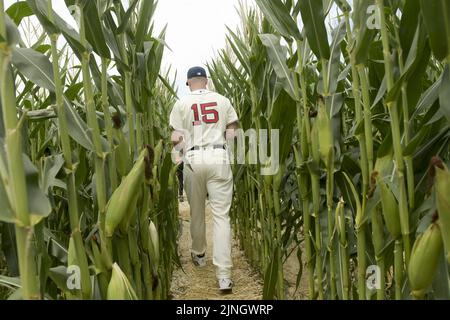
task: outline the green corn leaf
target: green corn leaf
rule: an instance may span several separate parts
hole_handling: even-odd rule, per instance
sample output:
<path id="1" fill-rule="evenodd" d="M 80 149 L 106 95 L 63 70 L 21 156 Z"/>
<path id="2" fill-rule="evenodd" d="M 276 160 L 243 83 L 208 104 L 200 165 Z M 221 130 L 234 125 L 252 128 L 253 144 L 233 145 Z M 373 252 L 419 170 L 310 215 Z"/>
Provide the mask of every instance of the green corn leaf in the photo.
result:
<path id="1" fill-rule="evenodd" d="M 356 228 L 360 227 L 363 221 L 363 214 L 360 200 L 358 192 L 356 190 L 355 186 L 353 182 L 345 172 L 344 171 L 344 176 L 349 186 L 356 204 L 356 209 L 355 216 L 356 214 L 355 223 Z"/>
<path id="2" fill-rule="evenodd" d="M 426 45 L 426 38 L 420 25 L 417 27 L 415 35 L 405 63 L 403 73 L 397 81 L 392 89 L 388 93 L 386 98 L 386 102 L 391 102 L 396 101 L 401 93 L 402 86 L 411 78 L 418 66 L 422 61 L 421 59 L 424 53 Z"/>
<path id="3" fill-rule="evenodd" d="M 21 288 L 21 285 L 20 278 L 16 277 L 10 277 L 2 275 L 0 275 L 0 285 L 11 289 L 17 288 Z"/>
<path id="4" fill-rule="evenodd" d="M 282 1 L 278 0 L 256 0 L 257 4 L 266 17 L 277 31 L 284 37 L 288 39 L 294 38 L 296 40 L 301 40 L 302 38 L 296 22 L 291 16 L 287 8 Z"/>
<path id="5" fill-rule="evenodd" d="M 266 300 L 271 300 L 274 298 L 275 294 L 277 281 L 278 279 L 277 275 L 279 266 L 278 265 L 278 259 L 277 259 L 279 248 L 278 246 L 275 246 L 275 250 L 271 256 L 271 260 L 265 272 L 264 278 L 263 299 Z"/>
<path id="6" fill-rule="evenodd" d="M 444 114 L 448 122 L 450 123 L 450 66 L 448 63 L 445 69 L 440 87 L 439 92 L 440 111 Z"/>
<path id="7" fill-rule="evenodd" d="M 428 36 L 433 53 L 437 59 L 442 60 L 448 56 L 450 52 L 450 41 L 449 43 L 450 35 L 449 25 L 450 21 L 450 5 L 447 0 L 421 0 L 421 9 L 425 24 L 428 31 Z"/>
<path id="8" fill-rule="evenodd" d="M 129 7 L 126 12 L 124 16 L 122 17 L 121 22 L 117 29 L 116 34 L 122 34 L 125 30 L 129 28 L 129 21 L 131 16 L 135 9 L 137 4 L 138 4 L 139 0 L 134 0 Z"/>
<path id="9" fill-rule="evenodd" d="M 28 4 L 36 16 L 39 20 L 41 24 L 48 34 L 62 34 L 64 36 L 76 55 L 80 57 L 83 52 L 91 48 L 85 48 L 81 43 L 80 37 L 78 33 L 61 18 L 57 13 L 53 11 L 54 24 L 52 23 L 48 17 L 48 8 L 46 0 L 27 0 Z"/>
<path id="10" fill-rule="evenodd" d="M 335 30 L 333 30 L 334 35 L 331 46 L 330 60 L 327 66 L 328 70 L 327 75 L 328 73 L 328 90 L 331 95 L 336 92 L 339 80 L 340 67 L 341 49 L 341 44 L 344 38 L 346 29 L 345 30 L 345 25 L 342 21 Z"/>
<path id="11" fill-rule="evenodd" d="M 438 80 L 431 85 L 422 95 L 419 100 L 416 106 L 415 105 L 415 110 L 412 116 L 412 119 L 416 118 L 417 115 L 424 110 L 429 108 L 439 99 L 439 95 L 442 81 L 442 75 Z"/>
<path id="12" fill-rule="evenodd" d="M 293 76 L 292 72 L 288 68 L 286 64 L 287 52 L 287 48 L 281 46 L 280 42 L 280 38 L 272 34 L 261 34 L 259 36 L 262 42 L 267 50 L 268 55 L 273 65 L 275 71 L 279 79 L 287 93 L 295 100 L 299 100 L 295 97 L 297 96 L 293 81 Z"/>
<path id="13" fill-rule="evenodd" d="M 50 202 L 45 192 L 40 188 L 39 181 L 39 172 L 27 155 L 23 155 L 23 159 L 26 177 L 27 188 L 28 204 L 28 209 L 31 216 L 31 221 L 32 225 L 36 224 L 49 215 L 52 209 Z"/>
<path id="14" fill-rule="evenodd" d="M 375 34 L 376 34 L 376 30 L 368 28 L 368 22 L 370 18 L 374 18 L 378 11 L 371 12 L 369 6 L 374 6 L 374 1 L 370 0 L 361 0 L 354 3 L 353 17 L 354 27 L 357 32 L 354 47 L 352 53 L 354 55 L 356 64 L 365 64 L 368 58 Z"/>
<path id="15" fill-rule="evenodd" d="M 351 7 L 347 1 L 348 0 L 334 0 L 335 3 L 339 8 L 342 12 L 349 12 L 351 11 Z"/>
<path id="16" fill-rule="evenodd" d="M 304 25 L 306 35 L 310 46 L 315 55 L 319 58 L 328 60 L 330 57 L 330 48 L 328 42 L 328 38 L 326 29 L 324 21 L 325 20 L 322 1 L 312 0 L 302 0 L 300 6 L 300 10 L 302 18 Z"/>
<path id="17" fill-rule="evenodd" d="M 53 75 L 53 71 L 52 65 L 49 60 L 46 56 L 32 49 L 22 48 L 16 48 L 13 52 L 12 58 L 12 62 L 15 67 L 29 79 L 37 85 L 51 91 L 55 90 Z"/>
<path id="18" fill-rule="evenodd" d="M 160 80 L 167 89 L 174 97 L 178 98 L 178 96 L 177 94 L 166 78 L 160 75 L 158 75 L 159 80 Z"/>
<path id="19" fill-rule="evenodd" d="M 15 47 L 20 41 L 20 35 L 18 29 L 16 25 L 13 21 L 9 16 L 5 16 L 6 33 L 6 37 L 7 43 L 10 47 Z"/>
<path id="20" fill-rule="evenodd" d="M 419 21 L 420 11 L 420 0 L 409 0 L 405 2 L 405 4 L 402 13 L 402 19 L 400 23 L 400 27 L 399 32 L 402 49 L 404 54 L 408 55 L 410 48 L 414 38 Z"/>
<path id="21" fill-rule="evenodd" d="M 50 201 L 45 193 L 41 188 L 39 182 L 39 172 L 29 158 L 24 153 L 22 156 L 24 166 L 28 200 L 28 209 L 31 216 L 31 221 L 32 225 L 36 224 L 43 218 L 48 216 L 51 211 Z M 12 223 L 16 221 L 9 197 L 3 181 L 0 181 L 0 198 L 3 204 L 0 210 L 0 221 Z M 0 161 L 2 164 L 6 163 L 6 155 L 3 142 L 0 139 Z"/>
<path id="22" fill-rule="evenodd" d="M 11 5 L 6 11 L 6 12 L 13 21 L 18 26 L 24 18 L 33 15 L 33 12 L 26 1 L 18 1 Z"/>
<path id="23" fill-rule="evenodd" d="M 143 42 L 144 38 L 147 34 L 151 19 L 153 15 L 155 9 L 155 5 L 154 0 L 148 0 L 142 2 L 141 8 L 139 14 L 139 18 L 137 27 L 136 32 L 135 42 L 136 50 L 140 52 Z"/>
<path id="24" fill-rule="evenodd" d="M 0 233 L 0 239 L 2 242 L 2 251 L 3 251 L 9 275 L 14 277 L 19 275 L 18 255 L 16 243 L 15 230 L 15 225 L 11 223 L 2 223 L 0 226 L 1 235 Z"/>
<path id="25" fill-rule="evenodd" d="M 16 48 L 13 52 L 13 56 L 12 61 L 15 67 L 28 78 L 39 86 L 47 89 L 53 92 L 55 87 L 53 77 L 52 65 L 46 56 L 31 49 Z M 68 124 L 69 135 L 76 141 L 85 148 L 91 151 L 95 151 L 91 136 L 91 131 L 80 116 L 71 106 L 70 102 L 65 97 L 64 102 L 64 106 Z M 105 139 L 102 138 L 102 144 L 106 152 L 108 144 Z"/>
<path id="26" fill-rule="evenodd" d="M 49 188 L 56 186 L 61 186 L 62 181 L 56 178 L 57 174 L 59 173 L 62 168 L 64 164 L 64 159 L 61 153 L 57 155 L 44 158 L 44 165 L 42 171 L 40 182 L 40 186 L 45 193 L 48 193 Z"/>
<path id="27" fill-rule="evenodd" d="M 107 45 L 102 26 L 100 21 L 98 9 L 95 1 L 86 1 L 82 9 L 85 25 L 86 31 L 85 29 L 86 38 L 91 45 L 96 53 L 102 57 L 110 59 L 110 51 Z"/>

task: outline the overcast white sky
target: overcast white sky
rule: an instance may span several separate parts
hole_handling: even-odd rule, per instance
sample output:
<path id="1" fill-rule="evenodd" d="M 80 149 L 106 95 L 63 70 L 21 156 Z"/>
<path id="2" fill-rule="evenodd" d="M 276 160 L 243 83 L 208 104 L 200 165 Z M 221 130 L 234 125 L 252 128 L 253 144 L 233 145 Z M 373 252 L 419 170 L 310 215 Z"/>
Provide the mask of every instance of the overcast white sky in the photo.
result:
<path id="1" fill-rule="evenodd" d="M 178 71 L 178 76 L 177 83 L 179 87 L 179 94 L 184 94 L 187 90 L 185 86 L 186 74 L 189 67 L 198 65 L 202 66 L 214 56 L 214 52 L 225 46 L 225 41 L 226 25 L 233 28 L 239 24 L 239 17 L 235 8 L 238 4 L 238 0 L 159 0 L 158 6 L 155 15 L 155 20 L 156 28 L 158 33 L 168 23 L 168 27 L 166 37 L 166 41 L 172 51 L 166 50 L 163 65 L 164 68 L 171 64 L 173 69 Z M 75 22 L 67 10 L 63 0 L 53 0 L 53 4 L 55 11 L 71 25 L 75 27 Z M 5 7 L 7 8 L 18 0 L 5 0 Z M 248 3 L 253 3 L 253 0 L 247 0 Z"/>
<path id="2" fill-rule="evenodd" d="M 165 62 L 173 65 L 178 70 L 178 81 L 180 94 L 186 93 L 185 80 L 187 71 L 190 67 L 198 65 L 202 66 L 214 56 L 214 52 L 225 46 L 226 25 L 233 28 L 239 24 L 239 17 L 235 9 L 238 4 L 238 0 L 160 0 L 158 6 L 155 16 L 156 24 L 160 28 L 166 23 L 168 23 L 168 27 L 166 40 L 172 51 L 166 51 Z M 253 0 L 249 0 L 248 3 L 253 3 Z"/>

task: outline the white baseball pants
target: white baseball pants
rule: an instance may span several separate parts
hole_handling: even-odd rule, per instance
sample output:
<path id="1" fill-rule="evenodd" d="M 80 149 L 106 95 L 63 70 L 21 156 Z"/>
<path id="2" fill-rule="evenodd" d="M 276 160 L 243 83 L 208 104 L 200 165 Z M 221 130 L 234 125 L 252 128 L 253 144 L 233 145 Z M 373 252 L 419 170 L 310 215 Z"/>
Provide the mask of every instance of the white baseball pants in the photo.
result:
<path id="1" fill-rule="evenodd" d="M 205 214 L 205 202 L 207 194 L 209 195 L 209 203 L 212 211 L 213 223 L 213 263 L 217 268 L 216 274 L 218 279 L 227 278 L 231 278 L 231 269 L 232 265 L 231 252 L 231 230 L 229 213 L 232 201 L 233 187 L 233 177 L 230 165 L 227 160 L 228 155 L 226 150 L 209 148 L 207 149 L 195 150 L 187 152 L 185 159 L 184 170 L 184 185 L 190 207 L 191 219 L 190 228 L 192 243 L 192 254 L 201 255 L 205 253 L 207 244 L 206 237 Z"/>

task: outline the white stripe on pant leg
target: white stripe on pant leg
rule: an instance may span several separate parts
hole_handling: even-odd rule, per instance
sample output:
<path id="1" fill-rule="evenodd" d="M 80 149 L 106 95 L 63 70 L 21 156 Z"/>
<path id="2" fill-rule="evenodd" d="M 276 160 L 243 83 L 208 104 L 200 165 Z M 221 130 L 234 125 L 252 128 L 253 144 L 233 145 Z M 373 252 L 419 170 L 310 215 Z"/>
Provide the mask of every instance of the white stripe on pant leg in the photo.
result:
<path id="1" fill-rule="evenodd" d="M 225 278 L 231 278 L 232 259 L 231 258 L 231 232 L 229 212 L 231 207 L 233 188 L 233 182 L 231 169 L 229 165 L 220 165 L 209 166 L 212 171 L 207 183 L 207 187 L 209 195 L 210 204 L 213 216 L 213 263 L 217 268 L 216 274 L 218 279 Z"/>
<path id="2" fill-rule="evenodd" d="M 187 165 L 185 168 L 185 187 L 190 207 L 191 218 L 190 225 L 191 239 L 192 243 L 191 252 L 197 255 L 200 255 L 205 253 L 207 245 L 206 238 L 205 209 L 206 187 L 204 177 L 204 170 L 198 166 L 192 165 L 193 171 L 191 170 L 191 166 Z"/>

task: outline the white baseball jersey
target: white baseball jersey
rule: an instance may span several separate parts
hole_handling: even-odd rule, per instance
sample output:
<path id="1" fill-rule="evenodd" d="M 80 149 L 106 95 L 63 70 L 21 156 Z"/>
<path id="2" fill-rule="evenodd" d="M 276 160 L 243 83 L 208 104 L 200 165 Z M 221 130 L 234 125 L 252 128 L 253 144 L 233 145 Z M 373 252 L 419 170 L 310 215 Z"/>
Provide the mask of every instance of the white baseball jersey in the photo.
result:
<path id="1" fill-rule="evenodd" d="M 229 99 L 217 93 L 206 90 L 197 90 L 187 95 L 176 102 L 170 115 L 170 125 L 173 129 L 183 132 L 187 151 L 195 146 L 201 147 L 205 147 L 217 145 L 224 145 L 226 141 L 224 135 L 227 125 L 238 121 L 238 117 Z"/>

